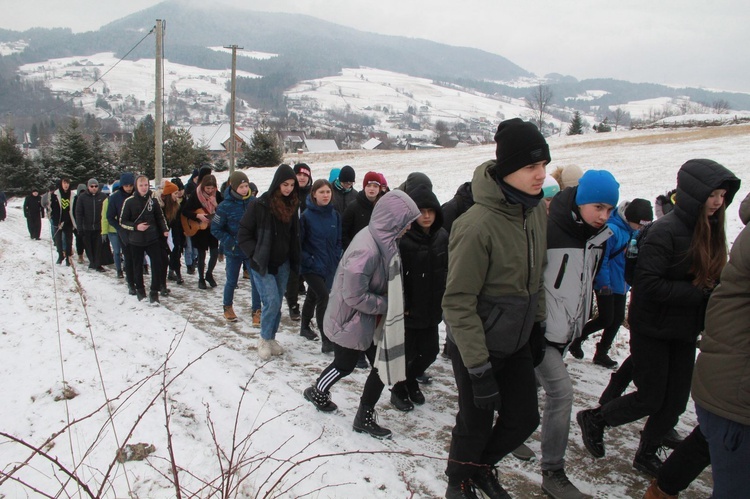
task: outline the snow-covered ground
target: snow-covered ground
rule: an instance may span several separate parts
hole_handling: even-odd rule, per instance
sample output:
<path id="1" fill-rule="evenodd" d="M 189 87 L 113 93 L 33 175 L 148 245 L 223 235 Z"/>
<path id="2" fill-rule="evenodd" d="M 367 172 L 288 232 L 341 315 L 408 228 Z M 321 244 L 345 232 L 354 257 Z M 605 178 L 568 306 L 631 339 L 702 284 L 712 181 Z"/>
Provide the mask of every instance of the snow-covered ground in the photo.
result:
<path id="1" fill-rule="evenodd" d="M 88 271 L 85 265 L 57 266 L 46 220 L 40 241 L 29 240 L 19 199 L 9 201 L 7 221 L 0 223 L 0 335 L 0 369 L 4 401 L 0 408 L 0 464 L 5 474 L 28 459 L 32 451 L 7 439 L 6 433 L 39 448 L 71 470 L 96 492 L 119 447 L 127 442 L 153 444 L 156 450 L 148 460 L 114 464 L 102 490 L 102 497 L 168 498 L 176 495 L 170 483 L 165 403 L 160 393 L 166 376 L 169 425 L 180 485 L 200 497 L 209 497 L 208 484 L 219 487 L 222 468 L 235 445 L 234 461 L 245 464 L 231 475 L 238 497 L 441 497 L 446 487 L 444 469 L 457 402 L 450 363 L 440 356 L 429 371 L 434 383 L 422 387 L 428 403 L 407 414 L 391 407 L 387 390 L 377 407 L 380 423 L 394 431 L 393 440 L 381 441 L 353 432 L 351 426 L 367 371 L 359 370 L 335 386 L 331 395 L 340 408 L 335 414 L 321 414 L 301 395 L 332 358 L 319 353 L 320 345 L 301 338 L 285 307 L 278 339 L 288 352 L 264 365 L 254 350 L 259 331 L 251 327 L 249 281 L 241 280 L 234 303 L 241 322 L 227 325 L 222 316 L 223 266 L 217 267 L 218 288 L 201 292 L 193 275 L 181 286 L 171 284 L 172 294 L 155 307 L 136 300 L 112 271 L 102 274 Z M 571 164 L 611 170 L 621 183 L 621 198 L 643 197 L 650 199 L 674 187 L 677 169 L 689 158 L 714 158 L 746 181 L 750 178 L 750 125 L 675 132 L 626 132 L 550 139 L 552 167 Z M 399 152 L 365 152 L 300 156 L 312 166 L 313 177 L 327 177 L 330 168 L 352 164 L 360 181 L 368 170 L 383 172 L 393 187 L 415 170 L 429 174 L 440 202 L 448 201 L 461 183 L 470 179 L 475 166 L 495 155 L 493 146 L 471 148 Z M 572 481 L 590 496 L 612 498 L 641 497 L 650 480 L 631 468 L 641 422 L 607 431 L 607 457 L 595 461 L 584 449 L 576 423 L 572 423 L 566 468 Z M 609 379 L 609 372 L 590 363 L 595 341 L 584 343 L 585 360 L 567 359 L 576 390 L 573 412 L 592 406 Z M 541 497 L 539 462 L 521 462 L 509 455 L 499 463 L 500 478 L 514 497 Z M 37 456 L 13 476 L 53 496 L 64 482 L 67 488 L 62 496 L 77 495 L 76 487 L 50 460 Z M 727 214 L 730 243 L 741 228 L 736 209 L 750 186 L 746 182 Z M 37 496 L 37 492 L 1 477 L 0 497 Z M 711 490 L 710 474 L 705 471 L 683 496 L 689 498 L 707 497 Z M 248 169 L 249 178 L 265 191 L 275 169 Z M 621 362 L 627 355 L 628 331 L 621 329 L 612 353 Z M 690 406 L 677 427 L 686 436 L 696 423 Z M 68 401 L 55 401 L 67 385 L 79 394 Z M 528 444 L 540 454 L 539 430 Z"/>

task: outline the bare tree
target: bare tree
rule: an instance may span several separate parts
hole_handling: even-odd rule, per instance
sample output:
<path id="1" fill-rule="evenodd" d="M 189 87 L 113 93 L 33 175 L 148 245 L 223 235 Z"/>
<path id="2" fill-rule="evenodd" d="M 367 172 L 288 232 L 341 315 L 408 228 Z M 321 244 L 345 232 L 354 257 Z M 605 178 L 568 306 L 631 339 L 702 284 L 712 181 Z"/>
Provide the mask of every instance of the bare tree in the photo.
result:
<path id="1" fill-rule="evenodd" d="M 547 114 L 553 98 L 553 92 L 549 86 L 539 84 L 526 99 L 526 105 L 534 111 L 534 120 L 541 132 L 544 122 L 544 118 Z"/>
<path id="2" fill-rule="evenodd" d="M 712 106 L 713 111 L 718 114 L 726 114 L 729 112 L 730 106 L 729 102 L 724 99 L 720 99 L 713 101 Z"/>
<path id="3" fill-rule="evenodd" d="M 622 124 L 624 125 L 630 117 L 629 112 L 623 110 L 622 108 L 618 107 L 613 113 L 613 119 L 615 127 L 615 131 L 617 130 L 619 125 Z"/>

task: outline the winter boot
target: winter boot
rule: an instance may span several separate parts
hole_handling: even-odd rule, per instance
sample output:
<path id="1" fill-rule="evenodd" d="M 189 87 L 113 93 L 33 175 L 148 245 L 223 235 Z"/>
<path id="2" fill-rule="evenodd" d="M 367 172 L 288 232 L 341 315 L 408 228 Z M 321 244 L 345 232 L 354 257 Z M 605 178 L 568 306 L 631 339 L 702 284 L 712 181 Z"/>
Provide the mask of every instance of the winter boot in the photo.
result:
<path id="1" fill-rule="evenodd" d="M 361 369 L 365 369 L 369 368 L 369 364 L 365 354 L 364 352 L 360 352 L 356 366 L 356 367 Z"/>
<path id="2" fill-rule="evenodd" d="M 472 478 L 474 485 L 478 488 L 490 499 L 510 499 L 511 497 L 498 481 L 497 470 L 493 467 L 487 466 L 481 468 Z"/>
<path id="3" fill-rule="evenodd" d="M 322 412 L 332 412 L 337 410 L 337 405 L 330 400 L 330 393 L 318 390 L 314 385 L 305 389 L 303 393 L 304 394 L 304 398 L 314 404 L 317 409 Z"/>
<path id="4" fill-rule="evenodd" d="M 310 323 L 311 319 L 307 317 L 302 317 L 301 320 L 300 332 L 300 336 L 312 341 L 317 341 L 318 337 L 316 333 L 310 328 Z"/>
<path id="5" fill-rule="evenodd" d="M 181 274 L 181 271 L 178 269 L 175 273 L 175 281 L 178 285 L 182 285 L 184 282 L 184 280 Z"/>
<path id="6" fill-rule="evenodd" d="M 260 327 L 261 323 L 261 311 L 259 308 L 258 310 L 254 310 L 252 313 L 252 323 L 253 327 Z"/>
<path id="7" fill-rule="evenodd" d="M 393 406 L 400 411 L 407 412 L 414 410 L 414 405 L 410 400 L 406 383 L 402 381 L 395 384 L 391 389 L 391 394 L 390 401 Z"/>
<path id="8" fill-rule="evenodd" d="M 176 281 L 176 275 L 174 271 L 175 270 L 170 269 L 168 272 L 168 280 L 172 281 Z"/>
<path id="9" fill-rule="evenodd" d="M 262 361 L 268 361 L 272 356 L 272 354 L 270 342 L 262 338 L 259 338 L 257 346 L 257 349 L 259 357 Z"/>
<path id="10" fill-rule="evenodd" d="M 65 258 L 64 253 L 58 253 L 58 260 L 55 262 L 59 265 L 62 263 Z"/>
<path id="11" fill-rule="evenodd" d="M 136 288 L 136 296 L 139 301 L 140 301 L 146 298 L 146 294 L 144 289 L 142 288 Z"/>
<path id="12" fill-rule="evenodd" d="M 618 363 L 609 357 L 607 353 L 603 354 L 596 353 L 593 359 L 593 363 L 602 367 L 609 369 L 615 369 L 618 367 Z"/>
<path id="13" fill-rule="evenodd" d="M 195 273 L 196 268 L 195 264 L 190 264 L 192 265 L 187 265 L 187 273 L 190 275 L 194 275 Z"/>
<path id="14" fill-rule="evenodd" d="M 167 296 L 171 294 L 171 291 L 165 286 L 167 285 L 162 285 L 159 291 L 160 292 L 162 296 Z"/>
<path id="15" fill-rule="evenodd" d="M 599 458 L 604 457 L 605 451 L 603 440 L 606 423 L 601 412 L 601 408 L 581 411 L 577 413 L 577 420 L 581 428 L 583 442 L 586 448 L 594 457 Z"/>
<path id="16" fill-rule="evenodd" d="M 217 284 L 212 274 L 213 273 L 207 273 L 205 277 L 205 281 L 213 288 L 217 286 Z"/>
<path id="17" fill-rule="evenodd" d="M 284 348 L 274 339 L 268 340 L 269 345 L 270 344 L 272 355 L 277 356 L 281 356 L 284 352 Z"/>
<path id="18" fill-rule="evenodd" d="M 233 309 L 233 308 L 232 304 L 228 306 L 223 306 L 223 310 L 224 310 L 223 314 L 225 318 L 228 322 L 236 322 L 238 319 Z"/>
<path id="19" fill-rule="evenodd" d="M 572 341 L 570 345 L 569 350 L 570 354 L 575 358 L 580 360 L 584 358 L 584 353 L 582 349 L 582 340 L 579 338 Z"/>
<path id="20" fill-rule="evenodd" d="M 665 492 L 659 488 L 656 478 L 651 483 L 642 499 L 677 499 L 678 495 L 670 495 Z"/>
<path id="21" fill-rule="evenodd" d="M 366 433 L 375 438 L 384 439 L 391 438 L 392 432 L 387 429 L 382 427 L 377 424 L 377 415 L 373 407 L 363 405 L 361 402 L 353 423 L 353 431 L 360 433 Z"/>
<path id="22" fill-rule="evenodd" d="M 78 255 L 78 259 L 77 260 L 78 264 L 84 264 L 84 259 L 83 255 Z"/>
<path id="23" fill-rule="evenodd" d="M 321 352 L 324 354 L 332 353 L 334 350 L 333 343 L 328 338 L 323 331 L 322 333 L 321 331 L 321 337 L 322 341 L 321 348 Z"/>
<path id="24" fill-rule="evenodd" d="M 117 278 L 119 279 L 123 279 L 125 277 L 123 272 L 121 271 L 117 271 Z"/>
<path id="25" fill-rule="evenodd" d="M 137 293 L 135 287 L 132 285 L 128 285 L 128 294 L 131 295 L 135 296 Z"/>
<path id="26" fill-rule="evenodd" d="M 633 462 L 633 467 L 637 470 L 649 475 L 654 478 L 658 478 L 658 472 L 662 465 L 662 460 L 656 455 L 660 448 L 660 443 L 654 443 L 643 439 L 642 437 Z"/>
<path id="27" fill-rule="evenodd" d="M 465 480 L 457 484 L 449 484 L 445 494 L 445 499 L 479 499 L 479 497 L 475 491 L 473 480 Z"/>
<path id="28" fill-rule="evenodd" d="M 157 291 L 150 291 L 149 296 L 149 302 L 152 303 L 159 303 L 159 292 Z"/>
<path id="29" fill-rule="evenodd" d="M 290 319 L 294 321 L 299 321 L 300 319 L 300 311 L 299 306 L 298 304 L 294 304 L 289 306 L 289 311 Z"/>
<path id="30" fill-rule="evenodd" d="M 423 405 L 425 402 L 425 398 L 420 388 L 418 382 L 415 378 L 414 380 L 407 380 L 406 383 L 408 391 L 409 398 L 414 404 L 419 405 Z"/>
<path id="31" fill-rule="evenodd" d="M 542 490 L 550 497 L 554 499 L 583 499 L 585 496 L 571 483 L 563 469 L 557 470 L 542 470 Z"/>
<path id="32" fill-rule="evenodd" d="M 202 290 L 206 290 L 208 288 L 205 279 L 199 279 L 198 288 Z"/>

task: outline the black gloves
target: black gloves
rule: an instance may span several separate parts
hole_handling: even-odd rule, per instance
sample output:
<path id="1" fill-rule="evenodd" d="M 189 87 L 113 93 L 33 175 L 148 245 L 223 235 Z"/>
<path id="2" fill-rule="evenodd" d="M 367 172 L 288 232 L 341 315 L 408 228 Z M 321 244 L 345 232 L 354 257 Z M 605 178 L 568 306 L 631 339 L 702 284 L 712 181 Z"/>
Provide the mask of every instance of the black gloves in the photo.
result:
<path id="1" fill-rule="evenodd" d="M 546 341 L 545 337 L 546 329 L 546 321 L 542 321 L 540 322 L 535 322 L 532 327 L 529 342 L 533 364 L 535 368 L 543 361 L 546 350 Z"/>
<path id="2" fill-rule="evenodd" d="M 488 365 L 479 373 L 469 373 L 472 384 L 472 388 L 474 396 L 474 403 L 477 408 L 487 410 L 499 410 L 501 406 L 501 399 L 498 386 L 491 367 Z M 480 371 L 480 369 L 475 370 Z"/>

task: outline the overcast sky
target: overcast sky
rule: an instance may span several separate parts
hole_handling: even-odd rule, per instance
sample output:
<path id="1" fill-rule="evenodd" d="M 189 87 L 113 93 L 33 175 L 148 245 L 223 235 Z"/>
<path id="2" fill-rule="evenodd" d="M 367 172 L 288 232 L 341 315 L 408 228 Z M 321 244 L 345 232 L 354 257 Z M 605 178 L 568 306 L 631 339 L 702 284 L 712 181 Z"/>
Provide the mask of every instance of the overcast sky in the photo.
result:
<path id="1" fill-rule="evenodd" d="M 578 0 L 571 2 L 556 0 L 276 0 L 222 0 L 241 8 L 306 14 L 361 30 L 385 34 L 423 38 L 453 45 L 473 47 L 504 56 L 523 68 L 540 76 L 555 72 L 579 78 L 607 77 L 634 81 L 750 92 L 750 57 L 747 52 L 750 45 L 750 3 L 746 0 L 631 0 L 614 3 L 597 0 Z M 125 2 L 98 0 L 0 0 L 0 28 L 23 30 L 32 27 L 70 27 L 76 32 L 94 30 L 109 22 L 156 4 L 158 0 L 129 0 Z"/>

